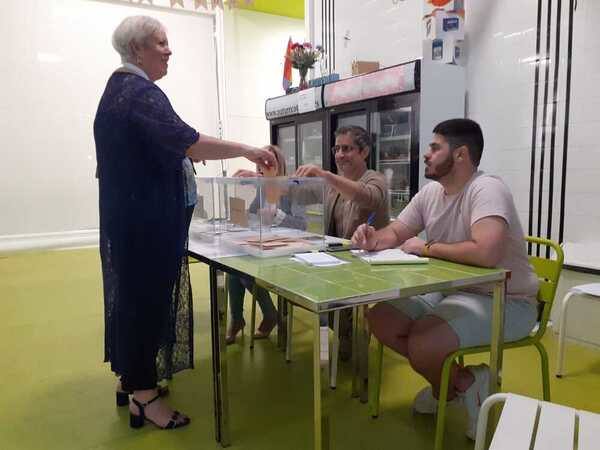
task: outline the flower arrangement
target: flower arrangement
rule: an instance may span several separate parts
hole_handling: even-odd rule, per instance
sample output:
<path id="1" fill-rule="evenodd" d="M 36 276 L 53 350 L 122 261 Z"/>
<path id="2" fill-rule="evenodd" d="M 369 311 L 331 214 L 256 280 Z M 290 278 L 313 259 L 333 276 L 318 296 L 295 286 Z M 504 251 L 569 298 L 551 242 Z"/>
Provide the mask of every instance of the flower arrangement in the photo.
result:
<path id="1" fill-rule="evenodd" d="M 292 65 L 292 67 L 298 69 L 301 78 L 300 83 L 300 88 L 302 89 L 308 86 L 306 80 L 308 69 L 313 67 L 316 61 L 318 61 L 323 52 L 321 45 L 313 48 L 311 44 L 307 42 L 302 44 L 296 43 L 292 43 L 291 50 L 287 56 Z"/>

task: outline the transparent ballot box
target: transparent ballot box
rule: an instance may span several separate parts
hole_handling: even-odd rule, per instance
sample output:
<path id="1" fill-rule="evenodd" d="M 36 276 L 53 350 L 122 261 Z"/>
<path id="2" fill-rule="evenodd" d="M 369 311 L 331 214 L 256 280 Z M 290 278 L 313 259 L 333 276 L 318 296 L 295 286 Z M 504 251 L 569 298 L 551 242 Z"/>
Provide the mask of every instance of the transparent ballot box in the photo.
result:
<path id="1" fill-rule="evenodd" d="M 215 179 L 211 177 L 196 177 L 196 184 L 197 202 L 194 209 L 190 225 L 189 232 L 190 236 L 203 237 L 206 235 L 214 235 L 220 233 L 220 213 L 218 210 L 218 204 L 217 195 L 215 191 Z M 215 211 L 215 205 L 217 208 Z"/>
<path id="2" fill-rule="evenodd" d="M 219 245 L 233 246 L 248 254 L 260 257 L 279 256 L 321 249 L 325 246 L 324 234 L 325 230 L 323 210 L 325 184 L 321 178 L 266 177 L 246 178 L 209 178 L 197 177 L 198 199 L 190 227 L 190 237 L 218 240 Z"/>

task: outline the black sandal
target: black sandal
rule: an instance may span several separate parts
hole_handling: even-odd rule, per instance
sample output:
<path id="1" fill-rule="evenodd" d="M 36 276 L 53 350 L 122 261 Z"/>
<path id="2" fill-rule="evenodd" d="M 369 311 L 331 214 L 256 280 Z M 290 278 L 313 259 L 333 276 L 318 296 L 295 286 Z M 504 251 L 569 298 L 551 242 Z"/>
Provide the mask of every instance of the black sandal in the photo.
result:
<path id="1" fill-rule="evenodd" d="M 123 406 L 127 406 L 129 403 L 129 397 L 134 391 L 116 391 L 116 405 L 120 407 Z M 169 394 L 169 390 L 168 386 L 157 386 L 157 392 L 160 397 L 164 397 Z"/>
<path id="2" fill-rule="evenodd" d="M 135 429 L 143 427 L 146 420 L 152 423 L 160 429 L 174 429 L 188 425 L 191 421 L 189 417 L 185 417 L 183 421 L 177 422 L 181 415 L 178 411 L 174 411 L 168 424 L 164 427 L 162 427 L 145 416 L 145 407 L 160 398 L 159 394 L 147 402 L 141 403 L 132 397 L 133 403 L 139 408 L 139 415 L 135 415 L 130 410 L 130 427 Z"/>

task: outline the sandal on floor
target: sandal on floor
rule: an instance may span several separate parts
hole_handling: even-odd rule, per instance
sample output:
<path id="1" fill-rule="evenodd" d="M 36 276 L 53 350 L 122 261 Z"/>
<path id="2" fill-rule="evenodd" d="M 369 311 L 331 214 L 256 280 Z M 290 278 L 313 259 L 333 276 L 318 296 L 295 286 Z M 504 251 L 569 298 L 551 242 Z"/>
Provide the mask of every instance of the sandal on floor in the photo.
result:
<path id="1" fill-rule="evenodd" d="M 123 406 L 127 406 L 129 403 L 129 396 L 134 392 L 130 391 L 116 391 L 116 405 L 120 407 Z M 169 394 L 169 390 L 168 386 L 157 386 L 157 392 L 160 397 L 164 397 Z"/>
<path id="2" fill-rule="evenodd" d="M 163 427 L 157 424 L 145 415 L 145 407 L 160 398 L 160 393 L 147 402 L 141 403 L 132 397 L 132 402 L 139 408 L 139 415 L 135 415 L 130 410 L 130 427 L 135 429 L 143 427 L 146 421 L 153 423 L 156 426 L 161 429 L 173 429 L 182 427 L 188 425 L 191 421 L 189 417 L 184 417 L 183 421 L 178 422 L 178 419 L 183 416 L 178 411 L 174 411 L 169 422 Z"/>
<path id="3" fill-rule="evenodd" d="M 233 322 L 231 325 L 229 330 L 226 335 L 226 340 L 225 338 L 226 345 L 230 345 L 234 343 L 235 343 L 236 338 L 237 334 L 241 331 L 243 335 L 243 330 L 246 324 L 243 318 L 240 322 Z"/>
<path id="4" fill-rule="evenodd" d="M 277 319 L 263 319 L 259 326 L 257 331 L 254 335 L 254 339 L 264 339 L 268 338 L 271 332 L 277 324 Z"/>

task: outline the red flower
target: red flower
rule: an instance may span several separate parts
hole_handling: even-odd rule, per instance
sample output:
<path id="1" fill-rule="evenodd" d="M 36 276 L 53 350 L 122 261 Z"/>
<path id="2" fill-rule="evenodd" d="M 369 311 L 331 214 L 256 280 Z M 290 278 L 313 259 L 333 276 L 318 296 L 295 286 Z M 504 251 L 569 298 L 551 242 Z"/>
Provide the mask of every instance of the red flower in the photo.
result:
<path id="1" fill-rule="evenodd" d="M 313 67 L 314 63 L 321 57 L 322 49 L 313 49 L 312 45 L 308 42 L 303 43 L 294 43 L 290 46 L 291 50 L 286 56 L 287 59 L 291 61 L 294 68 L 302 70 L 306 70 Z"/>

